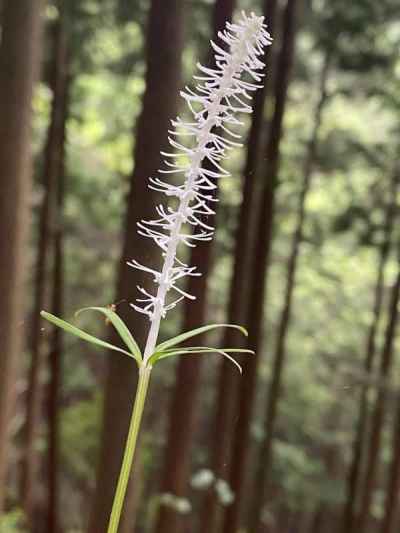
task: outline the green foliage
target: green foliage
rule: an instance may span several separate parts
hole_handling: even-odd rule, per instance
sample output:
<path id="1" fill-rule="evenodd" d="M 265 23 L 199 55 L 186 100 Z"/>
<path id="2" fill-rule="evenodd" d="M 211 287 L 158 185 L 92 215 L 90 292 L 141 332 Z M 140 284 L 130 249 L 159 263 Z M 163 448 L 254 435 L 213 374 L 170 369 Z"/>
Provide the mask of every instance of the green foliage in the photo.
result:
<path id="1" fill-rule="evenodd" d="M 41 311 L 41 316 L 56 326 L 71 334 L 76 336 L 81 339 L 93 344 L 101 347 L 112 350 L 117 351 L 135 359 L 138 360 L 137 355 L 133 352 L 129 352 L 91 335 L 67 322 L 47 312 Z M 124 337 L 127 338 L 125 332 L 123 329 Z M 113 319 L 113 326 L 116 321 L 117 320 Z M 119 334 L 121 332 L 118 330 Z M 84 309 L 87 310 L 88 308 Z"/>
<path id="2" fill-rule="evenodd" d="M 81 400 L 66 407 L 62 410 L 61 423 L 61 451 L 63 470 L 64 473 L 68 472 L 68 476 L 72 479 L 72 484 L 78 486 L 84 483 L 89 486 L 93 486 L 95 480 L 94 478 L 100 444 L 98 437 L 101 426 L 101 409 L 102 399 L 101 395 L 97 393 L 93 398 Z"/>
<path id="3" fill-rule="evenodd" d="M 100 339 L 45 311 L 41 311 L 41 316 L 56 326 L 73 335 L 92 344 L 111 350 L 117 351 L 135 359 L 139 367 L 143 364 L 143 357 L 140 348 L 127 327 L 120 317 L 111 308 L 99 307 L 87 307 L 77 311 L 74 316 L 79 316 L 82 312 L 93 311 L 103 314 L 106 318 L 114 327 L 122 340 L 128 348 L 129 352 Z M 224 324 L 214 324 L 194 329 L 179 335 L 156 346 L 154 354 L 150 356 L 148 360 L 152 366 L 159 360 L 178 355 L 190 355 L 212 353 L 216 353 L 221 355 L 229 360 L 242 371 L 241 366 L 228 353 L 254 353 L 250 350 L 246 349 L 223 349 L 204 347 L 179 347 L 180 344 L 193 337 L 220 328 L 231 328 L 239 330 L 241 333 L 247 336 L 247 332 L 243 327 L 234 325 Z"/>
<path id="4" fill-rule="evenodd" d="M 96 307 L 88 307 L 77 311 L 76 316 L 86 311 L 96 311 L 102 314 L 110 321 L 117 331 L 121 338 L 129 349 L 131 353 L 139 363 L 142 359 L 142 354 L 140 348 L 127 327 L 120 317 L 112 310 L 108 308 Z"/>
<path id="5" fill-rule="evenodd" d="M 151 364 L 155 364 L 159 360 L 178 355 L 189 355 L 213 353 L 221 355 L 227 359 L 238 368 L 241 373 L 242 369 L 235 359 L 230 356 L 229 353 L 253 353 L 251 350 L 226 348 L 221 349 L 217 348 L 199 347 L 189 347 L 185 346 L 181 347 L 178 346 L 194 336 L 205 334 L 205 333 L 220 328 L 232 328 L 240 331 L 243 335 L 247 336 L 247 332 L 244 327 L 230 324 L 211 324 L 213 325 L 203 326 L 192 330 L 179 335 L 160 344 L 155 348 L 155 352 L 149 360 Z"/>
<path id="6" fill-rule="evenodd" d="M 27 530 L 22 526 L 23 522 L 23 514 L 20 510 L 16 509 L 4 514 L 0 518 L 0 529 L 1 533 L 27 533 Z"/>
<path id="7" fill-rule="evenodd" d="M 242 369 L 235 359 L 230 356 L 229 353 L 234 353 L 239 354 L 244 353 L 251 354 L 255 352 L 245 349 L 230 349 L 222 348 L 224 349 L 212 348 L 199 346 L 197 347 L 185 347 L 168 350 L 157 352 L 150 358 L 150 363 L 154 364 L 158 361 L 172 356 L 181 355 L 197 355 L 202 354 L 213 353 L 221 355 L 226 358 L 239 369 L 240 373 L 242 373 Z"/>

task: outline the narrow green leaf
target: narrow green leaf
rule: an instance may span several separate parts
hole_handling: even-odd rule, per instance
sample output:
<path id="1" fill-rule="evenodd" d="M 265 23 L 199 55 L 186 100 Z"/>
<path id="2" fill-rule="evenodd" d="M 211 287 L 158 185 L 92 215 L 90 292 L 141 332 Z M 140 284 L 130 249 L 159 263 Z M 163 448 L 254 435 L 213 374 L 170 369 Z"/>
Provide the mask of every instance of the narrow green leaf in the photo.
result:
<path id="1" fill-rule="evenodd" d="M 155 348 L 155 352 L 163 351 L 168 348 L 175 346 L 182 343 L 188 339 L 197 335 L 199 335 L 214 329 L 221 328 L 223 327 L 236 329 L 242 333 L 246 336 L 248 335 L 246 329 L 240 326 L 231 324 L 212 324 L 214 325 L 203 326 L 189 331 L 172 338 L 160 344 Z"/>
<path id="2" fill-rule="evenodd" d="M 196 350 L 189 350 L 184 348 L 173 351 L 169 351 L 156 353 L 150 358 L 149 362 L 153 365 L 158 361 L 172 356 L 181 355 L 192 355 L 210 353 L 216 353 L 221 355 L 226 358 L 231 362 L 238 368 L 240 373 L 242 373 L 242 369 L 239 363 L 225 351 L 220 349 L 203 347 L 200 347 Z"/>
<path id="3" fill-rule="evenodd" d="M 113 325 L 119 334 L 121 338 L 129 349 L 134 357 L 140 362 L 142 359 L 142 354 L 140 349 L 137 343 L 130 332 L 123 320 L 119 317 L 117 313 L 106 307 L 88 307 L 78 310 L 75 314 L 75 316 L 79 316 L 82 313 L 88 311 L 96 311 L 101 313 L 107 317 Z"/>
<path id="4" fill-rule="evenodd" d="M 241 353 L 252 354 L 256 353 L 254 351 L 249 349 L 229 348 L 216 348 L 223 351 L 227 353 Z M 194 346 L 188 347 L 184 346 L 183 349 L 188 351 L 192 351 L 205 350 L 214 350 L 214 348 L 201 346 Z M 172 351 L 176 351 L 179 347 L 177 348 L 171 348 L 164 350 L 161 351 L 163 352 L 155 352 L 164 354 L 168 353 Z"/>
<path id="5" fill-rule="evenodd" d="M 45 311 L 41 311 L 41 316 L 53 324 L 70 333 L 86 341 L 96 345 L 122 353 L 130 357 L 135 358 L 133 354 L 109 343 L 89 334 L 82 330 L 59 318 Z"/>

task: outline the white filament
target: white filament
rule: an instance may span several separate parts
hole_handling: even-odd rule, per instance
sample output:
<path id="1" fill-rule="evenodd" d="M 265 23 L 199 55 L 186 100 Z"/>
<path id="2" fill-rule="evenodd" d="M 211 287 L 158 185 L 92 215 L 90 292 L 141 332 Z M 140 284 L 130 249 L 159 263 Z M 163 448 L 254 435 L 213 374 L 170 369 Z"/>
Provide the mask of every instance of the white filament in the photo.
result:
<path id="1" fill-rule="evenodd" d="M 160 272 L 140 264 L 134 260 L 128 263 L 132 267 L 151 274 L 157 287 L 155 296 L 138 286 L 141 296 L 133 307 L 150 318 L 151 324 L 145 351 L 145 361 L 150 357 L 156 345 L 160 323 L 165 314 L 184 298 L 195 298 L 176 285 L 183 277 L 200 275 L 194 267 L 188 266 L 177 258 L 177 248 L 181 242 L 192 248 L 197 242 L 211 240 L 215 229 L 205 222 L 205 216 L 215 214 L 209 203 L 217 200 L 211 195 L 216 186 L 213 180 L 230 175 L 220 166 L 220 161 L 226 158 L 226 151 L 240 145 L 236 140 L 241 137 L 229 129 L 242 123 L 234 115 L 238 112 L 251 113 L 252 109 L 247 101 L 251 100 L 250 93 L 258 89 L 263 76 L 260 72 L 266 65 L 258 58 L 264 54 L 263 48 L 271 44 L 271 38 L 264 23 L 264 17 L 257 17 L 252 13 L 249 17 L 244 12 L 237 23 L 227 23 L 224 31 L 218 33 L 219 38 L 227 45 L 227 51 L 211 41 L 215 56 L 215 69 L 198 65 L 201 75 L 194 78 L 200 82 L 194 90 L 188 87 L 181 93 L 193 115 L 193 122 L 186 122 L 179 118 L 171 122 L 174 129 L 170 131 L 169 141 L 174 153 L 163 153 L 167 168 L 160 173 L 184 173 L 184 182 L 177 186 L 157 177 L 150 179 L 149 187 L 168 196 L 177 198 L 178 208 L 161 205 L 156 206 L 158 218 L 148 221 L 142 220 L 138 225 L 138 233 L 154 240 L 162 250 L 164 263 Z M 193 147 L 188 147 L 178 141 L 184 135 L 193 139 Z M 182 231 L 184 223 L 197 228 L 196 232 L 186 233 Z M 178 297 L 167 303 L 167 294 L 173 288 Z M 249 81 L 242 80 L 242 75 L 247 75 Z M 224 138 L 219 132 L 224 132 Z"/>

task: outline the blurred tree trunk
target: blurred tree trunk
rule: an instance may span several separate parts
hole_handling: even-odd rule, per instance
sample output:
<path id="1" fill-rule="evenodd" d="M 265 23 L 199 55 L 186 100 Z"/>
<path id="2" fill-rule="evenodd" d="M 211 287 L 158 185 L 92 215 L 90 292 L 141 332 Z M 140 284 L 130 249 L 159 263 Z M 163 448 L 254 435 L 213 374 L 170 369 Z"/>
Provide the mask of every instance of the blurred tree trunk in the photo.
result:
<path id="1" fill-rule="evenodd" d="M 400 397 L 398 394 L 397 406 L 397 410 L 394 423 L 393 432 L 392 457 L 389 469 L 389 476 L 386 494 L 386 499 L 384 507 L 384 515 L 381 528 L 381 533 L 395 533 L 395 520 L 399 510 L 400 484 Z"/>
<path id="2" fill-rule="evenodd" d="M 245 492 L 245 480 L 249 456 L 250 440 L 249 433 L 255 393 L 258 364 L 262 347 L 263 311 L 265 298 L 266 276 L 271 247 L 273 228 L 275 193 L 277 185 L 280 157 L 280 143 L 283 132 L 283 121 L 295 42 L 297 0 L 288 0 L 283 15 L 282 45 L 277 61 L 274 88 L 275 105 L 265 152 L 265 159 L 267 163 L 266 175 L 262 185 L 260 213 L 256 225 L 254 271 L 251 277 L 250 295 L 246 322 L 249 329 L 248 345 L 256 352 L 254 356 L 246 360 L 243 377 L 240 385 L 240 395 L 238 401 L 238 420 L 233 438 L 230 477 L 230 484 L 235 496 L 235 502 L 226 510 L 222 533 L 235 533 L 239 530 L 240 520 L 240 514 Z"/>
<path id="3" fill-rule="evenodd" d="M 46 523 L 47 533 L 57 533 L 59 529 L 59 517 L 58 513 L 59 497 L 59 426 L 60 416 L 59 409 L 61 382 L 61 366 L 63 351 L 62 331 L 58 328 L 54 328 L 52 332 L 49 359 L 50 380 L 49 384 L 47 412 L 48 420 L 48 452 L 47 462 L 48 488 L 47 519 Z M 55 229 L 53 282 L 52 311 L 56 316 L 62 316 L 64 308 L 63 302 L 64 284 L 63 239 L 62 216 L 64 188 L 63 183 L 63 177 L 60 176 L 58 185 L 60 189 L 57 194 L 57 225 Z"/>
<path id="4" fill-rule="evenodd" d="M 336 533 L 335 524 L 337 524 L 337 520 L 332 510 L 327 503 L 322 503 L 315 514 L 309 533 L 330 533 L 332 530 L 332 533 Z"/>
<path id="5" fill-rule="evenodd" d="M 199 390 L 203 360 L 201 357 L 189 358 L 182 357 L 178 360 L 175 383 L 169 413 L 169 424 L 167 441 L 161 485 L 161 491 L 171 493 L 180 497 L 184 496 L 187 490 L 190 473 L 193 437 L 198 411 Z M 186 331 L 204 324 L 207 307 L 207 284 L 212 265 L 212 242 L 192 248 L 189 264 L 197 266 L 201 276 L 189 278 L 187 290 L 197 298 L 195 304 L 188 299 L 185 303 L 188 307 L 184 313 L 182 331 Z M 155 528 L 155 533 L 179 533 L 183 527 L 182 516 L 172 508 L 161 505 L 159 511 Z M 232 19 L 235 0 L 216 0 L 213 16 L 213 41 L 218 40 L 217 32 L 225 28 L 226 21 Z M 214 66 L 213 56 L 208 59 L 207 64 Z M 199 345 L 203 344 L 202 339 L 198 338 Z M 215 203 L 212 208 L 216 211 Z"/>
<path id="6" fill-rule="evenodd" d="M 34 303 L 31 327 L 31 364 L 28 378 L 25 425 L 23 429 L 23 441 L 24 451 L 21 463 L 21 499 L 27 520 L 32 520 L 35 502 L 35 492 L 34 488 L 38 465 L 38 455 L 35 449 L 35 443 L 40 425 L 40 414 L 43 391 L 43 385 L 41 381 L 41 373 L 43 369 L 43 340 L 40 311 L 44 308 L 49 285 L 48 281 L 50 273 L 49 258 L 52 242 L 52 229 L 57 181 L 59 176 L 64 141 L 65 113 L 64 97 L 66 80 L 66 48 L 64 32 L 60 23 L 53 29 L 54 33 L 53 40 L 54 54 L 51 73 L 50 84 L 53 95 L 51 115 L 44 158 L 44 166 L 42 184 L 44 195 L 39 217 L 38 244 L 36 263 Z"/>
<path id="7" fill-rule="evenodd" d="M 227 323 L 243 324 L 245 320 L 244 311 L 247 300 L 247 288 L 249 284 L 249 270 L 252 253 L 254 226 L 257 199 L 256 194 L 256 184 L 257 170 L 264 123 L 264 110 L 270 84 L 266 76 L 262 89 L 255 92 L 251 127 L 247 143 L 247 150 L 245 166 L 243 172 L 242 201 L 236 229 L 232 279 L 230 285 L 229 300 L 227 314 Z M 210 467 L 216 478 L 223 478 L 225 467 L 229 461 L 229 442 L 233 431 L 234 408 L 239 379 L 236 372 L 229 361 L 222 359 L 219 366 L 219 372 L 216 405 L 215 412 L 210 430 L 211 442 L 211 463 Z M 213 533 L 217 524 L 219 502 L 213 486 L 207 492 L 201 517 L 200 531 L 204 533 Z M 278 0 L 265 0 L 264 13 L 271 33 L 273 31 Z M 222 342 L 222 347 L 239 346 L 244 342 L 232 329 L 226 329 Z M 269 59 L 271 55 L 267 49 L 265 76 L 270 70 Z"/>
<path id="8" fill-rule="evenodd" d="M 163 161 L 160 151 L 168 147 L 167 132 L 171 120 L 177 113 L 177 101 L 181 75 L 181 65 L 184 0 L 152 0 L 148 18 L 146 63 L 147 61 L 146 84 L 142 111 L 139 118 L 135 140 L 134 168 L 131 178 L 130 191 L 127 200 L 127 210 L 124 228 L 125 234 L 117 284 L 116 299 L 132 302 L 137 298 L 136 284 L 149 288 L 152 280 L 127 266 L 126 262 L 134 257 L 137 261 L 156 266 L 160 261 L 158 248 L 149 244 L 148 240 L 137 234 L 137 221 L 152 217 L 160 195 L 148 188 L 148 177 L 155 176 Z M 135 364 L 128 358 L 110 356 L 105 393 L 101 449 L 98 468 L 97 483 L 89 527 L 91 533 L 106 531 L 122 457 L 136 384 Z M 148 320 L 132 310 L 128 305 L 120 305 L 118 311 L 139 343 L 143 347 L 148 329 Z M 121 342 L 115 337 L 112 342 Z"/>
<path id="9" fill-rule="evenodd" d="M 390 196 L 386 211 L 384 229 L 384 236 L 380 247 L 378 268 L 371 322 L 367 338 L 366 349 L 363 369 L 368 376 L 372 371 L 376 352 L 376 338 L 382 311 L 385 269 L 389 255 L 396 210 L 396 199 L 398 184 L 398 176 L 393 173 L 389 194 Z M 355 525 L 356 505 L 356 500 L 360 487 L 361 468 L 366 451 L 367 441 L 366 435 L 367 431 L 368 401 L 368 386 L 363 386 L 361 391 L 356 430 L 354 437 L 352 459 L 346 480 L 346 501 L 343 516 L 343 533 L 353 533 Z"/>
<path id="10" fill-rule="evenodd" d="M 0 360 L 0 513 L 4 500 L 8 436 L 8 424 L 13 408 L 13 398 L 12 389 L 14 378 L 15 365 L 21 356 L 24 317 L 27 310 L 23 308 L 24 295 L 24 249 L 26 233 L 29 226 L 28 206 L 31 182 L 30 145 L 31 102 L 33 86 L 38 68 L 39 58 L 41 0 L 9 0 L 4 2 L 2 37 L 0 53 L 0 166 L 2 172 L 0 202 L 0 291 L 2 295 L 2 304 L 0 310 L 0 345 L 2 349 Z"/>
<path id="11" fill-rule="evenodd" d="M 324 527 L 326 523 L 327 510 L 326 505 L 327 504 L 321 504 L 318 508 L 315 513 L 311 524 L 310 531 L 309 533 L 321 533 L 324 531 Z"/>
<path id="12" fill-rule="evenodd" d="M 368 451 L 365 477 L 362 481 L 362 486 L 363 490 L 362 495 L 359 517 L 356 532 L 362 533 L 367 529 L 370 516 L 370 510 L 376 478 L 381 448 L 381 444 L 387 401 L 387 391 L 386 389 L 392 365 L 394 353 L 394 345 L 399 312 L 400 288 L 400 247 L 399 247 L 398 270 L 396 280 L 391 291 L 387 325 L 385 335 L 384 345 L 382 351 L 379 378 L 381 382 L 372 416 L 370 428 L 370 438 Z"/>
<path id="13" fill-rule="evenodd" d="M 311 182 L 312 174 L 317 154 L 318 139 L 322 120 L 322 112 L 327 100 L 327 92 L 326 87 L 331 55 L 330 51 L 327 51 L 321 73 L 319 92 L 319 98 L 315 109 L 313 129 L 309 142 L 305 159 L 299 201 L 296 216 L 296 228 L 292 238 L 291 252 L 288 261 L 286 284 L 283 307 L 280 317 L 277 332 L 277 340 L 271 373 L 272 377 L 271 383 L 269 388 L 267 405 L 265 415 L 264 429 L 266 437 L 262 445 L 256 462 L 257 468 L 254 483 L 254 496 L 250 504 L 249 531 L 253 533 L 257 533 L 259 527 L 262 508 L 264 503 L 265 493 L 271 464 L 272 446 L 277 413 L 277 408 L 280 395 L 283 371 L 287 353 L 286 349 L 287 337 L 291 321 L 293 294 L 295 289 L 296 273 L 299 253 L 304 231 L 306 201 Z"/>
<path id="14" fill-rule="evenodd" d="M 53 271 L 52 312 L 57 316 L 62 316 L 64 311 L 64 276 L 63 243 L 64 239 L 63 216 L 65 189 L 65 155 L 66 129 L 68 114 L 68 96 L 71 80 L 69 69 L 67 39 L 65 31 L 65 20 L 60 18 L 55 29 L 56 50 L 58 78 L 56 88 L 54 105 L 59 108 L 54 134 L 58 142 L 55 169 L 56 173 L 55 178 L 55 210 L 52 223 L 53 237 Z M 61 328 L 53 328 L 49 356 L 49 386 L 47 406 L 48 428 L 48 463 L 47 467 L 48 483 L 47 533 L 59 533 L 59 517 L 58 513 L 59 497 L 59 443 L 60 399 L 63 345 Z"/>

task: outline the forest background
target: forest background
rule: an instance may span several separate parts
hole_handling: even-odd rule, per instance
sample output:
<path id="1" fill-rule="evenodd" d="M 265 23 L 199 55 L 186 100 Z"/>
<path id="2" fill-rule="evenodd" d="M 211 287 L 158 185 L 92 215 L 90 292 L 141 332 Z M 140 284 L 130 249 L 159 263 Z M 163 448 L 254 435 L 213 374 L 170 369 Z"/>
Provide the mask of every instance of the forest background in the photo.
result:
<path id="1" fill-rule="evenodd" d="M 219 182 L 216 241 L 194 248 L 190 259 L 204 275 L 189 282 L 197 300 L 181 306 L 162 324 L 163 337 L 211 322 L 237 322 L 249 328 L 248 344 L 257 354 L 242 360 L 243 376 L 216 355 L 163 362 L 155 371 L 138 454 L 121 527 L 121 533 L 393 533 L 400 529 L 400 422 L 399 359 L 400 235 L 399 230 L 400 8 L 397 0 L 75 0 L 67 1 L 1 0 L 0 91 L 0 391 L 0 533 L 105 533 L 137 378 L 133 362 L 62 334 L 40 319 L 43 307 L 106 339 L 112 336 L 111 325 L 90 315 L 73 319 L 74 310 L 90 305 L 113 305 L 141 342 L 148 327 L 131 307 L 140 275 L 125 264 L 130 258 L 155 260 L 154 251 L 136 233 L 136 221 L 152 216 L 158 193 L 147 189 L 147 181 L 162 165 L 159 151 L 166 148 L 169 120 L 184 111 L 178 89 L 190 84 L 198 60 L 210 65 L 209 41 L 240 8 L 264 15 L 274 41 L 267 54 L 265 88 L 256 93 L 253 115 L 244 117 L 245 140 L 226 164 L 233 177 Z M 203 341 L 222 346 L 243 342 L 231 333 Z"/>

